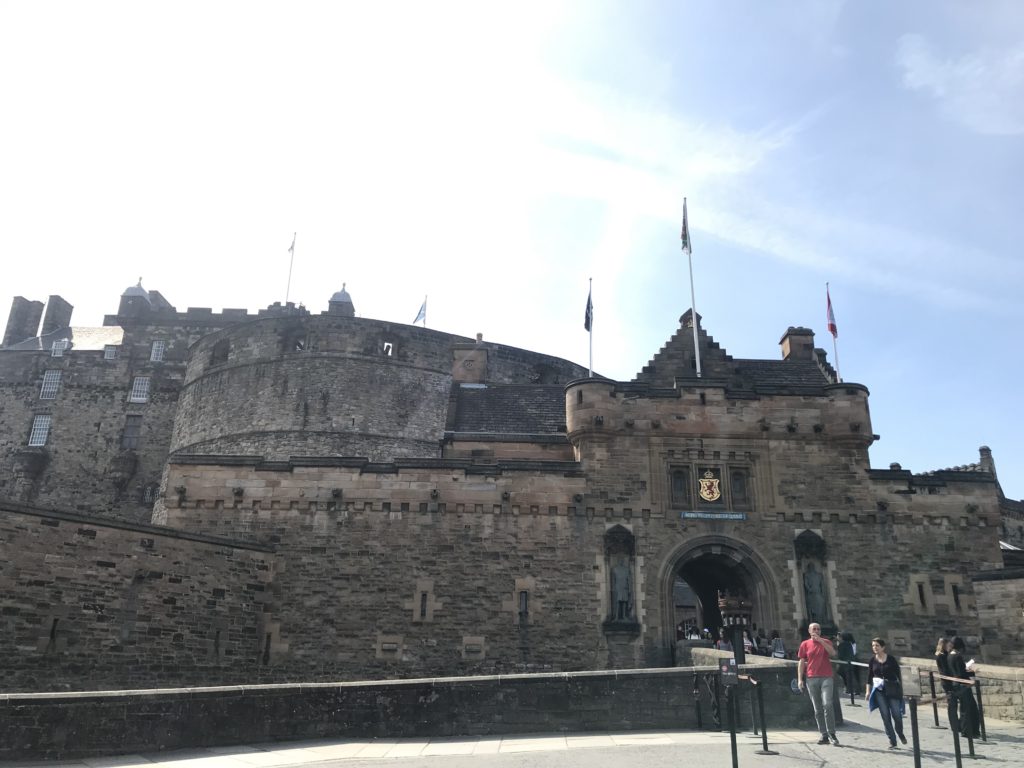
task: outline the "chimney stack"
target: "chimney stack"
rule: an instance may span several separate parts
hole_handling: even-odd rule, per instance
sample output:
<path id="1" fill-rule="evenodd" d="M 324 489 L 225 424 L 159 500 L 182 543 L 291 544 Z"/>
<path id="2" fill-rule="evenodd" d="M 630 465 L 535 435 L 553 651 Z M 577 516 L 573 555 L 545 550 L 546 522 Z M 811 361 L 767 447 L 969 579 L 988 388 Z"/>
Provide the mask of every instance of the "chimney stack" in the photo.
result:
<path id="1" fill-rule="evenodd" d="M 40 336 L 44 336 L 50 333 L 69 327 L 73 310 L 73 306 L 58 295 L 51 295 L 48 300 L 43 318 L 42 327 L 40 331 Z"/>
<path id="2" fill-rule="evenodd" d="M 5 332 L 1 346 L 7 347 L 36 336 L 44 308 L 43 302 L 29 300 L 17 295 L 13 300 Z"/>
<path id="3" fill-rule="evenodd" d="M 810 329 L 801 327 L 789 327 L 786 332 L 780 340 L 782 356 L 784 360 L 799 360 L 814 361 L 814 333 Z"/>

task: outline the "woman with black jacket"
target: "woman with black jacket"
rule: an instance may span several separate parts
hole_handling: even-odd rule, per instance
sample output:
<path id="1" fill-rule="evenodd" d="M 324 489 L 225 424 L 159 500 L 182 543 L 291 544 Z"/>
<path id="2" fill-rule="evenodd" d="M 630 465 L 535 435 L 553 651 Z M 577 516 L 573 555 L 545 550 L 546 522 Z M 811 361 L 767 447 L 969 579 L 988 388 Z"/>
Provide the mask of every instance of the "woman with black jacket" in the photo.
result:
<path id="1" fill-rule="evenodd" d="M 866 690 L 869 712 L 877 708 L 880 712 L 885 730 L 890 742 L 890 749 L 897 749 L 897 736 L 903 744 L 907 743 L 903 728 L 903 709 L 904 705 L 900 665 L 895 657 L 887 654 L 884 640 L 876 636 L 871 644 L 874 655 L 868 662 L 868 683 Z"/>
<path id="2" fill-rule="evenodd" d="M 974 739 L 980 736 L 979 714 L 973 693 L 973 685 L 969 683 L 953 682 L 954 694 L 959 706 L 959 727 L 962 735 Z M 965 642 L 961 637 L 957 636 L 952 638 L 950 642 L 951 648 L 947 661 L 951 676 L 966 680 L 974 677 L 974 672 L 968 669 L 965 657 Z"/>
<path id="3" fill-rule="evenodd" d="M 956 727 L 958 703 L 953 682 L 941 678 L 940 683 L 946 696 L 948 721 L 951 729 Z M 951 647 L 948 638 L 940 637 L 937 642 L 934 656 L 940 676 L 952 676 L 948 661 L 949 651 Z"/>

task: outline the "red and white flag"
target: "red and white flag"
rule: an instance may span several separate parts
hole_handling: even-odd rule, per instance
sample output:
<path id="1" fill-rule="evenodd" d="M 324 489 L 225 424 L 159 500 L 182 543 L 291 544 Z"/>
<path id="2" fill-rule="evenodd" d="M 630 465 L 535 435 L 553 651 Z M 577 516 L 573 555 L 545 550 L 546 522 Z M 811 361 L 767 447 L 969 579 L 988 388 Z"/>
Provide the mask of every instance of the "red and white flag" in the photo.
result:
<path id="1" fill-rule="evenodd" d="M 833 310 L 828 287 L 828 285 L 826 290 L 827 298 L 827 324 L 828 330 L 832 335 L 834 339 L 838 336 L 836 320 Z"/>

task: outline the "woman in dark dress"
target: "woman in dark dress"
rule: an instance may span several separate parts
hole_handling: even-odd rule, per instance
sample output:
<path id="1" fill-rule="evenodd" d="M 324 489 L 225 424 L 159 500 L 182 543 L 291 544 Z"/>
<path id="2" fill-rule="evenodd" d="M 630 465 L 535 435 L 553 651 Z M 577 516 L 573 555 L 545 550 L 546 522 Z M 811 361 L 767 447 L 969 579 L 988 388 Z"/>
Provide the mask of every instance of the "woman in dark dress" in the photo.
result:
<path id="1" fill-rule="evenodd" d="M 953 682 L 946 680 L 941 680 L 941 685 L 947 700 L 947 715 L 950 728 L 955 728 L 958 721 L 957 711 L 958 707 L 958 702 Z M 952 676 L 949 665 L 948 658 L 951 647 L 948 638 L 940 637 L 937 642 L 935 653 L 936 662 L 940 676 Z"/>
<path id="2" fill-rule="evenodd" d="M 962 735 L 974 739 L 980 736 L 979 714 L 973 693 L 973 685 L 966 683 L 953 682 L 954 694 L 957 700 L 959 708 L 959 727 Z M 968 669 L 965 657 L 965 641 L 957 635 L 950 640 L 951 649 L 948 656 L 947 661 L 951 676 L 962 679 L 973 678 L 974 673 Z"/>
<path id="3" fill-rule="evenodd" d="M 903 744 L 907 743 L 903 728 L 903 697 L 900 665 L 895 657 L 887 654 L 884 640 L 876 636 L 871 643 L 874 654 L 868 664 L 868 683 L 866 687 L 866 694 L 869 710 L 879 709 L 885 730 L 890 742 L 890 749 L 897 749 L 897 736 Z"/>

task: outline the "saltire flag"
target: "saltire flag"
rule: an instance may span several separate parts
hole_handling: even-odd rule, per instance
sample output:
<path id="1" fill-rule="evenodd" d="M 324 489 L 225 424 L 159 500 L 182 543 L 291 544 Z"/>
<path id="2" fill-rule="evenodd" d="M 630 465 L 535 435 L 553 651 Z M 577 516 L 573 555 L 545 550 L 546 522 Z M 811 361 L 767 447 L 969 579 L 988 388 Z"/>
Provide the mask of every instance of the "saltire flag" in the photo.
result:
<path id="1" fill-rule="evenodd" d="M 589 332 L 592 328 L 593 311 L 592 300 L 592 291 L 588 293 L 588 298 L 586 304 L 584 326 L 585 330 Z"/>
<path id="2" fill-rule="evenodd" d="M 688 256 L 692 254 L 692 246 L 689 232 L 686 200 L 684 197 L 684 206 L 682 228 L 681 233 L 682 251 L 688 255 Z"/>
<path id="3" fill-rule="evenodd" d="M 827 324 L 828 330 L 832 335 L 834 339 L 838 336 L 836 320 L 833 310 L 828 286 L 826 290 L 827 296 Z"/>
<path id="4" fill-rule="evenodd" d="M 427 298 L 425 297 L 424 301 L 421 306 L 413 322 L 414 325 L 422 320 L 425 322 L 427 305 Z"/>
<path id="5" fill-rule="evenodd" d="M 294 255 L 295 242 L 297 233 L 293 233 L 293 240 L 288 250 L 290 254 Z"/>

